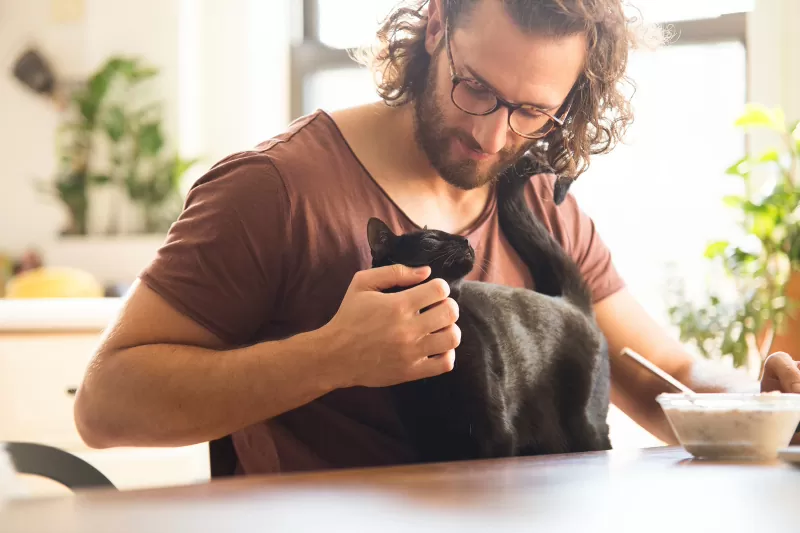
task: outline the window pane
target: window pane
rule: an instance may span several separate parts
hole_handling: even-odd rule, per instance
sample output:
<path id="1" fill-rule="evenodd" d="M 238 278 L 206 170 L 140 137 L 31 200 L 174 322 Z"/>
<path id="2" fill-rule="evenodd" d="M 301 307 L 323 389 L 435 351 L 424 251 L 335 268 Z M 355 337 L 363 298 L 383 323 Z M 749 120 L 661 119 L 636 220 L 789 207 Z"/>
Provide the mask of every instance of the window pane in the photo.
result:
<path id="1" fill-rule="evenodd" d="M 319 27 L 320 39 L 324 44 L 334 48 L 350 48 L 371 43 L 381 20 L 386 17 L 398 0 L 318 0 Z"/>
<path id="2" fill-rule="evenodd" d="M 741 192 L 738 181 L 724 173 L 726 169 L 745 154 L 744 135 L 732 125 L 745 106 L 745 48 L 740 42 L 697 45 L 673 45 L 654 52 L 636 52 L 631 58 L 629 74 L 638 87 L 633 99 L 635 119 L 624 144 L 620 144 L 609 154 L 594 157 L 589 171 L 573 187 L 580 204 L 594 219 L 600 234 L 611 250 L 614 261 L 633 293 L 657 319 L 668 326 L 664 288 L 672 262 L 688 284 L 687 296 L 691 298 L 705 290 L 710 280 L 706 278 L 707 266 L 703 253 L 708 242 L 737 235 L 734 214 L 722 204 L 722 196 Z"/>
<path id="3" fill-rule="evenodd" d="M 645 22 L 650 23 L 709 18 L 713 18 L 725 14 L 751 11 L 754 6 L 754 0 L 630 0 L 630 4 L 637 8 Z M 632 15 L 639 15 L 635 10 L 627 10 Z"/>
<path id="4" fill-rule="evenodd" d="M 400 0 L 318 0 L 318 17 L 320 39 L 324 44 L 336 48 L 348 48 L 371 43 L 379 23 Z M 636 7 L 641 13 L 646 22 L 659 22 L 711 18 L 727 13 L 744 12 L 753 10 L 754 0 L 630 0 L 628 3 Z M 634 11 L 629 9 L 629 14 L 638 14 Z"/>
<path id="5" fill-rule="evenodd" d="M 326 70 L 314 73 L 305 80 L 303 110 L 304 115 L 312 112 L 319 108 L 330 111 L 379 100 L 370 71 L 365 68 L 344 68 Z"/>

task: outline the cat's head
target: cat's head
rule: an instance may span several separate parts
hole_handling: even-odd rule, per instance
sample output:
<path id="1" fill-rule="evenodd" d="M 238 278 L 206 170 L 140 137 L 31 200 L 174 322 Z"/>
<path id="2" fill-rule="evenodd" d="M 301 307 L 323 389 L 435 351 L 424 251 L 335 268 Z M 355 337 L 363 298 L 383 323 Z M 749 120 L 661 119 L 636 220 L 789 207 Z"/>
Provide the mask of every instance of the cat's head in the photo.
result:
<path id="1" fill-rule="evenodd" d="M 466 238 L 441 231 L 424 228 L 420 230 L 399 235 L 395 235 L 383 221 L 377 218 L 370 218 L 368 225 L 368 238 L 373 260 L 373 268 L 395 264 L 400 264 L 412 267 L 431 266 L 431 278 L 440 278 L 450 283 L 460 281 L 473 269 L 476 254 Z"/>

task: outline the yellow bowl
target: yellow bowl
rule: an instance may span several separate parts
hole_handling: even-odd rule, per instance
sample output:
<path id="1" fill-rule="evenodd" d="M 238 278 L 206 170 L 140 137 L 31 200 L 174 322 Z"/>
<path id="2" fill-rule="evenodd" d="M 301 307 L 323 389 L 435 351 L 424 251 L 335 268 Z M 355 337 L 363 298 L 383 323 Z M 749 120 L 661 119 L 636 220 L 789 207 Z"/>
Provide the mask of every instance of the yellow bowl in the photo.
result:
<path id="1" fill-rule="evenodd" d="M 5 297 L 9 299 L 60 298 L 99 298 L 104 296 L 104 290 L 102 286 L 91 274 L 78 269 L 67 267 L 43 267 L 32 270 L 26 271 L 12 278 L 7 282 Z"/>

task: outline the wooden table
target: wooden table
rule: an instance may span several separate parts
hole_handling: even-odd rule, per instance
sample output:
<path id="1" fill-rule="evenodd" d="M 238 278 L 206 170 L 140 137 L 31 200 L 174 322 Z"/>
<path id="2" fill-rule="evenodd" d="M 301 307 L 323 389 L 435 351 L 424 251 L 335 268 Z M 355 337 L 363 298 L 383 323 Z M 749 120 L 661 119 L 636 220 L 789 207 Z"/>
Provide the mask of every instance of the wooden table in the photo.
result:
<path id="1" fill-rule="evenodd" d="M 396 531 L 435 532 L 511 531 L 616 532 L 779 532 L 800 531 L 800 469 L 778 462 L 756 464 L 710 463 L 693 460 L 679 448 L 658 449 L 408 467 L 232 479 L 185 487 L 124 492 L 92 490 L 58 499 L 14 502 L 0 512 L 0 532 L 203 532 L 366 531 L 384 533 Z"/>

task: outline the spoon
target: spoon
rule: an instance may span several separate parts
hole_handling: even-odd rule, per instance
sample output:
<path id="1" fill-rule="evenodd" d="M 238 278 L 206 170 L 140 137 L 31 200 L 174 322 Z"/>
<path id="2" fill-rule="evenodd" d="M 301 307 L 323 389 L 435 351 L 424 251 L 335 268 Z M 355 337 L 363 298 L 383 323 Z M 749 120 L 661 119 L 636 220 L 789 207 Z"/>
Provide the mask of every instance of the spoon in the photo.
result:
<path id="1" fill-rule="evenodd" d="M 671 386 L 677 389 L 681 392 L 687 395 L 695 395 L 696 393 L 688 387 L 667 373 L 639 354 L 626 346 L 620 353 L 623 354 L 631 358 L 653 374 Z"/>

